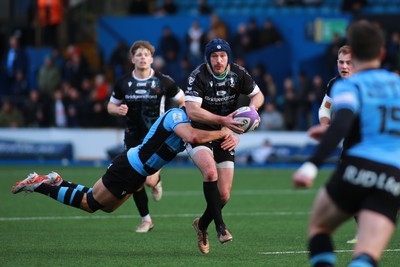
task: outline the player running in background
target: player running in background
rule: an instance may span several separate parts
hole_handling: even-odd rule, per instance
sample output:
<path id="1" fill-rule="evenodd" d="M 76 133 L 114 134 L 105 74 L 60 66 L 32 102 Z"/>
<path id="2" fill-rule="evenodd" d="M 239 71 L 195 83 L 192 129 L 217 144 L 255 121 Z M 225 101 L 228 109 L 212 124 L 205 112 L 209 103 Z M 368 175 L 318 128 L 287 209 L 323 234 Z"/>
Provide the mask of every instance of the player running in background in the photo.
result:
<path id="1" fill-rule="evenodd" d="M 103 176 L 91 188 L 64 181 L 57 173 L 53 172 L 47 175 L 39 175 L 35 173 L 30 174 L 27 178 L 16 183 L 12 188 L 12 193 L 16 194 L 22 192 L 38 192 L 54 199 L 66 205 L 72 206 L 81 209 L 90 213 L 100 210 L 107 212 L 113 212 L 129 198 L 131 194 L 135 192 L 144 185 L 147 177 L 155 173 L 163 166 L 175 158 L 175 156 L 185 148 L 184 143 L 201 143 L 223 138 L 222 145 L 223 149 L 232 150 L 232 131 L 225 127 L 220 130 L 208 131 L 192 128 L 189 120 L 184 108 L 173 108 L 168 111 L 155 122 L 140 145 L 123 152 L 116 157 L 109 166 Z"/>
<path id="2" fill-rule="evenodd" d="M 329 125 L 331 120 L 332 109 L 332 105 L 331 90 L 334 84 L 341 79 L 349 77 L 353 72 L 351 49 L 349 45 L 345 45 L 339 48 L 338 53 L 337 66 L 339 75 L 331 79 L 328 83 L 323 101 L 319 109 L 319 120 L 322 125 Z M 354 134 L 350 134 L 344 138 L 342 147 L 342 151 L 341 156 L 343 156 L 346 149 L 359 142 L 360 140 L 360 135 L 356 133 Z M 356 235 L 353 239 L 346 241 L 351 244 L 357 243 L 358 239 Z M 355 215 L 354 217 L 356 224 L 358 219 Z"/>
<path id="3" fill-rule="evenodd" d="M 147 41 L 137 41 L 131 46 L 130 51 L 131 62 L 134 64 L 134 70 L 130 73 L 124 75 L 116 82 L 113 93 L 108 104 L 108 112 L 112 115 L 125 117 L 126 124 L 124 142 L 126 151 L 127 150 L 140 144 L 151 126 L 165 110 L 165 104 L 166 98 L 171 98 L 181 107 L 184 101 L 184 96 L 183 92 L 170 77 L 152 69 L 153 57 L 155 50 L 153 46 Z M 147 194 L 144 187 L 133 193 L 133 198 L 140 214 L 142 219 L 141 224 L 137 227 L 136 232 L 141 233 L 145 233 L 151 230 L 154 226 L 149 210 Z M 155 201 L 160 201 L 162 194 L 162 184 L 160 178 L 160 170 L 146 179 L 146 185 L 152 188 L 152 196 Z"/>
<path id="4" fill-rule="evenodd" d="M 189 76 L 185 96 L 185 103 L 188 115 L 194 128 L 209 130 L 219 129 L 225 126 L 238 133 L 243 133 L 243 130 L 238 127 L 239 123 L 235 121 L 228 115 L 237 109 L 238 99 L 241 93 L 250 97 L 250 105 L 257 109 L 263 104 L 264 96 L 257 85 L 247 71 L 242 67 L 232 62 L 232 58 L 230 45 L 223 39 L 212 39 L 205 47 L 205 62 L 197 67 Z M 226 227 L 222 217 L 222 209 L 229 199 L 234 175 L 234 151 L 221 149 L 221 139 L 217 141 L 187 146 L 188 154 L 199 169 L 203 176 L 203 190 L 207 206 L 202 216 L 194 220 L 193 225 L 196 231 L 198 239 L 198 245 L 201 252 L 205 254 L 209 253 L 209 245 L 207 229 L 210 223 L 214 220 L 218 239 L 222 244 L 232 240 L 232 235 Z M 240 138 L 236 137 L 235 147 L 238 143 Z"/>
<path id="5" fill-rule="evenodd" d="M 311 266 L 334 266 L 336 261 L 331 236 L 338 227 L 352 216 L 358 213 L 358 241 L 355 246 L 350 267 L 361 266 L 375 267 L 395 230 L 397 212 L 400 206 L 400 138 L 400 77 L 396 74 L 379 68 L 384 54 L 384 36 L 380 29 L 370 22 L 364 20 L 351 23 L 347 32 L 347 39 L 352 51 L 354 74 L 350 77 L 337 82 L 332 89 L 333 109 L 334 115 L 330 128 L 320 125 L 310 128 L 309 133 L 313 138 L 323 137 L 313 156 L 298 169 L 293 176 L 294 187 L 311 187 L 319 169 L 317 169 L 347 134 L 359 132 L 361 136 L 360 142 L 347 149 L 337 168 L 326 185 L 321 188 L 315 200 L 308 231 Z"/>

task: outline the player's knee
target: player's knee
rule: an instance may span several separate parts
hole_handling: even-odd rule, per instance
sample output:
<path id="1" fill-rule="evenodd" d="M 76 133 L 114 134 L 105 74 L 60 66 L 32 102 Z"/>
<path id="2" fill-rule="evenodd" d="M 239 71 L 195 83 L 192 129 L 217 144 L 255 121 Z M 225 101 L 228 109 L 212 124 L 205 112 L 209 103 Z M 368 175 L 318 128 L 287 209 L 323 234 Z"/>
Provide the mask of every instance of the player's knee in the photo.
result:
<path id="1" fill-rule="evenodd" d="M 87 207 L 89 208 L 88 212 L 93 213 L 100 209 L 102 209 L 105 207 L 99 203 L 94 199 L 92 191 L 86 194 L 86 199 Z"/>
<path id="2" fill-rule="evenodd" d="M 203 173 L 204 181 L 213 182 L 213 181 L 217 181 L 218 179 L 218 174 L 216 170 L 217 169 L 209 169 L 204 172 Z"/>
<path id="3" fill-rule="evenodd" d="M 230 198 L 230 192 L 226 190 L 221 190 L 220 193 L 221 198 L 221 202 L 224 206 L 227 203 Z"/>

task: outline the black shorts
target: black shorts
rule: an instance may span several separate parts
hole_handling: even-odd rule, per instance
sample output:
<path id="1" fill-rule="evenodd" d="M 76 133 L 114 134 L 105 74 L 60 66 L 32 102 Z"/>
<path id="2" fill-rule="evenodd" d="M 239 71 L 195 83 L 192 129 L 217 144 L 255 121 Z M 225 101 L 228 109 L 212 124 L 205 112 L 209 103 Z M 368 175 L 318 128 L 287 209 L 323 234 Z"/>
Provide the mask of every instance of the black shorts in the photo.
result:
<path id="1" fill-rule="evenodd" d="M 209 148 L 213 153 L 215 162 L 218 163 L 224 162 L 226 161 L 230 161 L 234 162 L 235 160 L 235 154 L 233 149 L 233 151 L 223 150 L 221 147 L 222 140 L 216 140 L 218 141 L 207 142 L 209 143 L 197 144 L 192 144 L 191 147 L 194 148 L 198 146 L 205 146 Z"/>
<path id="2" fill-rule="evenodd" d="M 102 180 L 105 186 L 113 195 L 119 199 L 123 199 L 125 195 L 130 194 L 137 191 L 144 183 L 146 179 L 146 176 L 143 176 L 133 169 L 129 162 L 127 156 L 125 152 L 116 157 L 108 168 L 105 174 L 103 175 Z"/>
<path id="3" fill-rule="evenodd" d="M 338 168 L 333 174 L 330 180 L 326 183 L 326 188 L 329 195 L 339 208 L 348 213 L 355 214 L 364 209 L 370 210 L 381 214 L 387 217 L 395 223 L 398 211 L 400 207 L 400 170 L 396 167 L 361 158 L 346 156 L 340 163 Z"/>

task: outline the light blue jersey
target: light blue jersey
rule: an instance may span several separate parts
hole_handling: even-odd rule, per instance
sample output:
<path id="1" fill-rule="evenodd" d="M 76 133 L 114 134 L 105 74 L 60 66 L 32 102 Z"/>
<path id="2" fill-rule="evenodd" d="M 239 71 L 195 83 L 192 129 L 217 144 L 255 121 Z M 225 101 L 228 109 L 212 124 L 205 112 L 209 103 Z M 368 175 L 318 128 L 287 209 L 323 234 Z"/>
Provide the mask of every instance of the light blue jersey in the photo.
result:
<path id="1" fill-rule="evenodd" d="M 127 155 L 129 161 L 133 168 L 139 173 L 144 176 L 150 175 L 156 172 L 173 159 L 180 152 L 184 150 L 184 143 L 181 137 L 175 134 L 174 130 L 176 126 L 182 123 L 190 123 L 187 115 L 183 109 L 175 108 L 169 110 L 156 120 L 145 137 L 141 145 L 128 150 Z"/>
<path id="2" fill-rule="evenodd" d="M 342 109 L 348 109 L 352 110 L 359 120 L 359 129 L 361 138 L 360 142 L 349 148 L 347 155 L 359 157 L 398 167 L 400 167 L 400 78 L 397 74 L 381 69 L 372 69 L 360 72 L 353 75 L 346 79 L 342 79 L 335 84 L 332 89 L 333 107 L 333 112 Z"/>

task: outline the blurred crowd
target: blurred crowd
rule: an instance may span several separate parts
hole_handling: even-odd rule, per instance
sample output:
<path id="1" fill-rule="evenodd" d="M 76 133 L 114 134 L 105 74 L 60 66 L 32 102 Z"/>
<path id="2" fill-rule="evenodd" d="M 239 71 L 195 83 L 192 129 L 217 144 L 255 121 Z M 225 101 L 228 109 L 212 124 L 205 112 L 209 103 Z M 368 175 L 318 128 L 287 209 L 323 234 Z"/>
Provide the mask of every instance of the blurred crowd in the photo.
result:
<path id="1" fill-rule="evenodd" d="M 100 67 L 93 68 L 79 44 L 71 44 L 62 49 L 54 41 L 54 27 L 49 27 L 43 41 L 53 49 L 45 56 L 34 74 L 34 79 L 28 79 L 30 59 L 22 40 L 24 36 L 17 30 L 8 38 L 8 46 L 2 58 L 2 66 L 0 70 L 7 81 L 8 86 L 1 89 L 0 127 L 66 127 L 89 128 L 122 126 L 123 122 L 120 118 L 108 115 L 106 108 L 115 81 L 123 74 L 132 71 L 133 67 L 128 56 L 130 44 L 122 42 L 115 48 L 108 61 L 101 60 Z M 229 33 L 227 26 L 221 17 L 214 13 L 205 0 L 199 1 L 199 13 L 210 16 L 210 27 L 204 30 L 196 20 L 188 27 L 183 47 L 181 42 L 169 27 L 165 26 L 158 43 L 154 60 L 153 68 L 171 76 L 181 88 L 185 87 L 187 77 L 195 66 L 203 62 L 203 52 L 205 43 L 212 38 L 222 38 L 230 42 L 236 63 L 246 67 L 265 95 L 265 104 L 259 111 L 261 118 L 261 123 L 258 130 L 274 130 L 301 131 L 318 122 L 318 108 L 322 100 L 327 82 L 320 74 L 310 77 L 301 71 L 297 77 L 287 76 L 282 85 L 277 84 L 264 65 L 260 64 L 248 69 L 244 59 L 246 54 L 273 45 L 279 45 L 285 41 L 271 20 L 267 19 L 260 26 L 255 18 L 250 18 L 248 22 L 239 24 L 233 35 Z M 129 12 L 133 14 L 155 14 L 159 15 L 174 14 L 179 7 L 171 0 L 165 0 L 162 6 L 156 7 L 154 1 L 138 1 L 131 1 Z M 394 70 L 400 70 L 400 32 L 395 32 L 388 37 L 387 54 L 383 67 Z M 337 50 L 345 41 L 338 34 L 326 50 L 326 65 L 330 75 L 335 76 L 336 66 Z"/>

